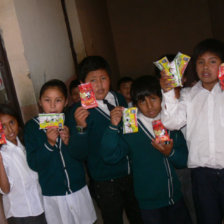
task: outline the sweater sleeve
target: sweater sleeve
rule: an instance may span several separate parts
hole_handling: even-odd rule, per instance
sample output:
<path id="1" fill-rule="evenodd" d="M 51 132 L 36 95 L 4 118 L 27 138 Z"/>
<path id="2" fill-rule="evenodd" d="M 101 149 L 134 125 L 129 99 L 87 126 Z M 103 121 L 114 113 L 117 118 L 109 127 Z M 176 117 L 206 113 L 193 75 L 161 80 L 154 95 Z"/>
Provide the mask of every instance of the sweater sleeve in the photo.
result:
<path id="1" fill-rule="evenodd" d="M 25 126 L 24 131 L 24 137 L 27 159 L 28 164 L 33 171 L 39 172 L 40 170 L 44 170 L 48 165 L 50 160 L 53 158 L 51 154 L 57 153 L 58 149 L 56 146 L 52 146 L 48 143 L 46 135 L 42 130 L 39 130 L 39 126 L 34 120 L 30 120 Z"/>
<path id="2" fill-rule="evenodd" d="M 117 126 L 111 125 L 106 128 L 101 141 L 100 154 L 105 162 L 112 164 L 114 164 L 118 162 L 122 159 L 127 156 L 129 152 L 129 148 L 128 145 L 119 133 L 119 130 Z"/>
<path id="3" fill-rule="evenodd" d="M 187 165 L 188 154 L 188 150 L 187 147 L 186 142 L 183 135 L 181 131 L 174 131 L 173 133 L 172 131 L 171 137 L 173 140 L 174 146 L 173 144 L 173 149 L 171 153 L 168 158 L 176 168 L 185 168 Z"/>
<path id="4" fill-rule="evenodd" d="M 186 106 L 188 91 L 189 89 L 182 89 L 180 99 L 176 99 L 174 89 L 172 89 L 172 90 L 165 93 L 162 91 L 163 96 L 162 107 L 161 118 L 162 122 L 167 129 L 172 130 L 177 130 L 181 129 L 185 124 L 186 126 L 186 117 L 187 111 Z"/>
<path id="5" fill-rule="evenodd" d="M 83 133 L 80 133 L 78 132 L 76 127 L 77 125 L 74 118 L 74 113 L 77 107 L 74 107 L 70 112 L 66 114 L 66 118 L 67 122 L 65 123 L 69 128 L 70 133 L 69 146 L 68 144 L 70 154 L 72 157 L 78 160 L 84 160 L 87 158 L 88 152 L 88 137 L 89 123 L 86 129 Z M 87 120 L 89 120 L 88 117 Z"/>

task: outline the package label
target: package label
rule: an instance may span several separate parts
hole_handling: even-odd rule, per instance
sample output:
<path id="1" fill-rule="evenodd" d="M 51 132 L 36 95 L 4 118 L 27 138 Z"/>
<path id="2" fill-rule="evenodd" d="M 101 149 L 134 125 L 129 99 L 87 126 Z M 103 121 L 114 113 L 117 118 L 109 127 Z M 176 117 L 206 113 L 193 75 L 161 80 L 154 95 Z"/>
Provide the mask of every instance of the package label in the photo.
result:
<path id="1" fill-rule="evenodd" d="M 40 129 L 46 129 L 50 127 L 57 127 L 59 129 L 63 129 L 64 127 L 64 113 L 51 113 L 47 114 L 45 113 L 41 113 L 43 114 L 39 114 L 39 119 Z"/>
<path id="2" fill-rule="evenodd" d="M 137 109 L 136 107 L 132 107 L 130 108 L 125 108 L 123 111 L 123 132 L 124 134 L 129 133 L 133 133 L 138 132 L 137 114 Z"/>

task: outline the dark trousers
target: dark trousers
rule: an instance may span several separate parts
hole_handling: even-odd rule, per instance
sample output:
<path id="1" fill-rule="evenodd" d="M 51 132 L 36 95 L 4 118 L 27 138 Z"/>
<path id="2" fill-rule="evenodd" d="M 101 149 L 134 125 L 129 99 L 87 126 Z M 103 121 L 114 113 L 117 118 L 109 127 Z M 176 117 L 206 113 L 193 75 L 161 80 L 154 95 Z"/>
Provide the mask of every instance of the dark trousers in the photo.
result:
<path id="1" fill-rule="evenodd" d="M 47 224 L 44 213 L 38 216 L 26 217 L 12 217 L 8 219 L 7 220 L 8 224 Z"/>
<path id="2" fill-rule="evenodd" d="M 96 197 L 96 200 L 100 208 L 103 218 L 104 224 L 123 224 L 123 212 L 125 209 L 128 220 L 132 224 L 142 224 L 141 214 L 138 205 L 138 203 L 134 195 L 134 193 L 132 177 L 129 175 L 121 178 L 113 179 L 106 181 L 94 181 L 94 185 Z"/>
<path id="3" fill-rule="evenodd" d="M 141 210 L 142 216 L 142 217 L 144 224 L 192 224 L 192 222 L 190 216 L 183 199 L 180 200 L 173 205 L 156 209 L 148 210 Z"/>
<path id="4" fill-rule="evenodd" d="M 196 211 L 197 216 L 198 224 L 221 224 L 224 214 L 224 169 L 218 169 L 204 168 L 201 167 L 192 169 L 191 173 L 192 181 L 192 190 Z"/>

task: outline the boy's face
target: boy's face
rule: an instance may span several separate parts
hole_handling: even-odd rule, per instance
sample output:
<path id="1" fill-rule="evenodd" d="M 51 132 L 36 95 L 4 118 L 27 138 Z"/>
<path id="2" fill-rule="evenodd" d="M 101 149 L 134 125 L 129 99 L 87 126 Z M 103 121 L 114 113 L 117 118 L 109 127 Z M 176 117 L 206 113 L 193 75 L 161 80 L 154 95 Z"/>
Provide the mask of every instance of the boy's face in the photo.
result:
<path id="1" fill-rule="evenodd" d="M 76 87 L 72 89 L 71 94 L 72 101 L 75 103 L 79 102 L 80 100 L 79 88 L 77 87 Z"/>
<path id="2" fill-rule="evenodd" d="M 93 90 L 95 94 L 96 99 L 98 100 L 102 100 L 105 98 L 109 91 L 110 87 L 110 78 L 108 74 L 105 70 L 101 69 L 93 71 L 92 71 L 88 73 L 85 79 L 86 84 L 87 83 L 89 82 L 92 84 Z"/>
<path id="3" fill-rule="evenodd" d="M 145 96 L 144 100 L 140 100 L 137 102 L 137 106 L 143 115 L 150 118 L 155 118 L 161 111 L 161 98 L 159 96 L 155 95 Z"/>
<path id="4" fill-rule="evenodd" d="M 211 90 L 218 81 L 218 73 L 219 65 L 221 64 L 221 60 L 216 54 L 209 52 L 205 52 L 205 53 L 198 57 L 196 61 L 196 69 L 198 76 L 201 81 L 204 88 L 208 90 Z"/>
<path id="5" fill-rule="evenodd" d="M 130 93 L 132 82 L 130 81 L 131 82 L 121 83 L 120 88 L 120 93 L 123 95 L 127 102 L 131 102 L 131 97 Z"/>

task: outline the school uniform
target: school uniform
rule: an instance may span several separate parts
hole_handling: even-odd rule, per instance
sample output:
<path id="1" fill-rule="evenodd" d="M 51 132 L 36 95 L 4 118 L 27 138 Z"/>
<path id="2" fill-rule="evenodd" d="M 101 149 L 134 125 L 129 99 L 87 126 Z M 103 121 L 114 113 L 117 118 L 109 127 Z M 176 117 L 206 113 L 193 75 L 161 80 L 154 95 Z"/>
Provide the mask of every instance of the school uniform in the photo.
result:
<path id="1" fill-rule="evenodd" d="M 70 156 L 68 146 L 63 143 L 59 136 L 55 145 L 51 146 L 48 142 L 45 129 L 39 130 L 39 122 L 38 118 L 32 118 L 25 126 L 25 131 L 24 136 L 27 153 L 27 160 L 30 167 L 32 169 L 38 173 L 39 180 L 42 191 L 46 216 L 48 224 L 71 224 L 75 223 L 84 224 L 91 224 L 96 220 L 96 216 L 91 198 L 85 182 L 85 176 L 83 164 Z"/>
<path id="2" fill-rule="evenodd" d="M 182 90 L 180 100 L 175 99 L 173 90 L 163 93 L 163 105 L 162 120 L 165 126 L 170 129 L 179 129 L 186 124 L 186 139 L 189 151 L 188 163 L 188 167 L 192 169 L 192 188 L 195 205 L 198 217 L 198 223 L 209 224 L 220 224 L 224 215 L 224 196 L 223 192 L 224 186 L 224 153 L 223 146 L 224 140 L 223 136 L 224 130 L 224 93 L 221 89 L 219 83 L 216 84 L 211 91 L 209 91 L 203 88 L 200 80 L 194 87 Z"/>
<path id="3" fill-rule="evenodd" d="M 105 132 L 101 144 L 102 144 L 101 153 L 105 161 L 111 163 L 115 163 L 121 159 L 129 155 L 132 165 L 135 194 L 140 206 L 144 223 L 167 223 L 191 223 L 189 215 L 183 202 L 180 188 L 180 184 L 175 172 L 174 166 L 180 168 L 186 166 L 187 156 L 187 149 L 186 144 L 181 132 L 170 132 L 170 136 L 174 141 L 174 145 L 171 153 L 168 157 L 164 155 L 152 146 L 151 141 L 155 138 L 152 126 L 152 121 L 159 119 L 159 116 L 153 119 L 148 118 L 139 112 L 138 117 L 138 125 L 139 129 L 137 133 L 122 134 L 122 129 L 118 126 L 109 126 Z M 170 212 L 175 206 L 175 212 Z"/>
<path id="4" fill-rule="evenodd" d="M 17 137 L 17 145 L 7 140 L 6 144 L 2 145 L 0 153 L 1 153 L 3 159 L 3 163 L 10 185 L 10 192 L 6 195 L 0 188 L 0 193 L 3 194 L 3 202 L 5 215 L 7 219 L 11 218 L 16 220 L 21 219 L 25 221 L 31 217 L 35 217 L 36 223 L 41 223 L 40 221 L 41 219 L 37 220 L 39 216 L 44 213 L 41 191 L 38 181 L 38 177 L 36 173 L 31 170 L 28 166 L 26 159 L 26 155 L 24 146 L 23 146 L 20 141 Z M 44 221 L 46 218 L 42 217 Z"/>
<path id="5" fill-rule="evenodd" d="M 128 158 L 124 158 L 115 164 L 109 164 L 104 161 L 99 152 L 101 147 L 101 140 L 104 132 L 110 124 L 110 112 L 106 104 L 103 103 L 103 100 L 97 100 L 98 104 L 97 108 L 88 109 L 89 115 L 87 118 L 87 129 L 82 133 L 77 132 L 76 125 L 74 118 L 74 112 L 77 108 L 76 106 L 70 116 L 71 117 L 69 126 L 71 134 L 70 143 L 71 149 L 71 153 L 75 158 L 86 159 L 89 172 L 93 181 L 96 198 L 101 210 L 104 222 L 107 223 L 111 223 L 122 224 L 123 211 L 125 208 L 130 223 L 137 224 L 141 223 L 141 219 L 139 209 L 134 194 L 132 181 L 132 177 L 130 173 L 130 166 Z M 109 92 L 105 98 L 112 106 L 122 106 L 127 107 L 125 100 L 121 95 L 114 92 Z"/>

